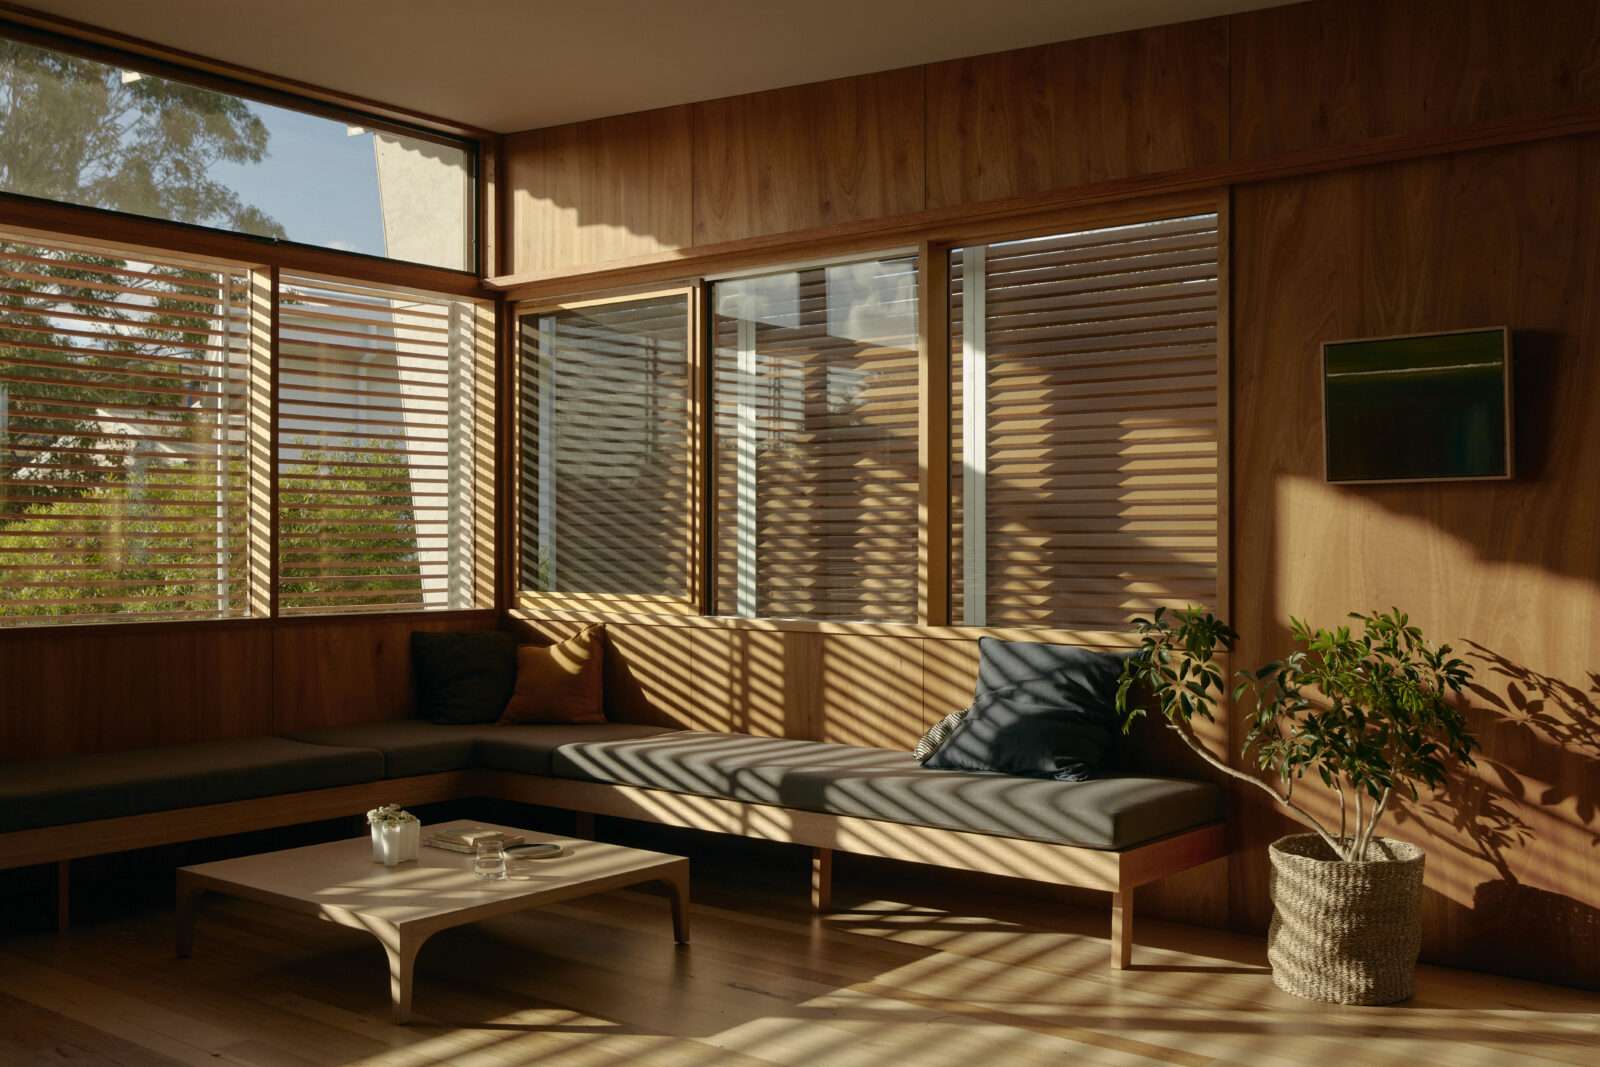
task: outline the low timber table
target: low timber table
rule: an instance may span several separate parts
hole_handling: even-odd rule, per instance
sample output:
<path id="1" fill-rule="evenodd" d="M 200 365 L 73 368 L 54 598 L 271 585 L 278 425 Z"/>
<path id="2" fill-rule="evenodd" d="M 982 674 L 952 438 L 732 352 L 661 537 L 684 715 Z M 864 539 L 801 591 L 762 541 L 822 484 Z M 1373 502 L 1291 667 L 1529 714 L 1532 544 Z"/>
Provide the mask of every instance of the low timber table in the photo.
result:
<path id="1" fill-rule="evenodd" d="M 369 836 L 181 868 L 177 873 L 177 956 L 188 957 L 192 952 L 197 898 L 213 892 L 303 912 L 375 935 L 387 954 L 395 1022 L 410 1022 L 414 965 L 420 947 L 438 931 L 501 915 L 648 882 L 663 882 L 670 888 L 675 941 L 688 943 L 689 861 L 685 858 L 592 841 L 552 836 L 464 820 L 425 828 L 482 827 L 520 836 L 527 842 L 555 842 L 565 847 L 563 856 L 539 861 L 531 877 L 490 881 L 477 878 L 472 871 L 475 856 L 422 846 L 418 860 L 389 868 L 373 861 Z"/>

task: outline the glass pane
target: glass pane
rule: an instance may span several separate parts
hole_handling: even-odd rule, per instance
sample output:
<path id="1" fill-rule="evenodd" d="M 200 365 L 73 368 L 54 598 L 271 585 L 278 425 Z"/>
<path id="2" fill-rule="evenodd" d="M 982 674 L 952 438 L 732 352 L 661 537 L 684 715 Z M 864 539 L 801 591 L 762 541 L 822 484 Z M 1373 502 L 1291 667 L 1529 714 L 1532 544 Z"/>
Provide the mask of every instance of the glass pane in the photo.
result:
<path id="1" fill-rule="evenodd" d="M 1218 217 L 1209 214 L 958 249 L 951 257 L 952 405 L 952 613 L 957 624 L 1119 629 L 1159 605 L 1216 604 L 1218 570 Z"/>
<path id="2" fill-rule="evenodd" d="M 918 484 L 916 260 L 913 256 L 820 267 L 718 283 L 714 291 L 714 403 L 716 482 L 716 611 L 727 615 L 915 622 L 916 606 Z"/>
<path id="3" fill-rule="evenodd" d="M 285 274 L 280 281 L 279 320 L 278 489 L 279 610 L 283 614 L 477 607 L 476 510 L 478 446 L 476 366 L 492 314 L 467 300 Z"/>
<path id="4" fill-rule="evenodd" d="M 691 595 L 692 465 L 694 437 L 691 425 L 687 297 L 686 293 L 523 316 L 520 320 L 520 588 L 526 591 L 687 598 Z"/>
<path id="5" fill-rule="evenodd" d="M 249 276 L 235 269 L 0 235 L 0 624 L 234 617 L 248 613 Z"/>
<path id="6" fill-rule="evenodd" d="M 407 136 L 275 106 L 0 37 L 0 191 L 460 270 L 472 269 L 471 158 L 467 146 Z"/>

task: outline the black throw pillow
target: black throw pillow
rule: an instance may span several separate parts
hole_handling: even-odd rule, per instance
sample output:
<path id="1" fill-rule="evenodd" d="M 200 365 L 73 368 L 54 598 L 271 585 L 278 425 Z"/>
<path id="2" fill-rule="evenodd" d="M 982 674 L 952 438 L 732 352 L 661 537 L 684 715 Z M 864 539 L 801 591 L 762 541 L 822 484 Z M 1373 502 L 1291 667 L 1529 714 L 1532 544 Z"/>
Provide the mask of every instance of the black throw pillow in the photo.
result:
<path id="1" fill-rule="evenodd" d="M 1001 641 L 987 637 L 980 639 L 980 671 L 974 703 L 960 724 L 923 765 L 935 769 L 994 772 L 1071 781 L 1085 780 L 1116 769 L 1119 728 L 1115 711 L 1115 696 L 1124 656 L 1071 646 Z"/>
<path id="2" fill-rule="evenodd" d="M 517 665 L 515 636 L 503 631 L 477 631 L 469 632 L 412 632 L 411 651 L 417 694 L 417 715 L 437 723 L 482 724 L 498 722 L 515 686 Z"/>

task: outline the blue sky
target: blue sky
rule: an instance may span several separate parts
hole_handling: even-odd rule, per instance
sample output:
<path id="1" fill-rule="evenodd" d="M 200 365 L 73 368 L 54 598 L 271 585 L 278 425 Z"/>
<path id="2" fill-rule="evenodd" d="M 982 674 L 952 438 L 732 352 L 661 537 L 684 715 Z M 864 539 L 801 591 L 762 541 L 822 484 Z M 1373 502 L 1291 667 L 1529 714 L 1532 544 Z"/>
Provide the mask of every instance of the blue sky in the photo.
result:
<path id="1" fill-rule="evenodd" d="M 267 158 L 256 164 L 219 163 L 212 167 L 211 176 L 237 191 L 245 202 L 259 208 L 285 227 L 291 240 L 376 255 L 385 255 L 372 134 L 349 135 L 343 122 L 252 102 L 248 106 L 262 119 L 270 133 Z"/>

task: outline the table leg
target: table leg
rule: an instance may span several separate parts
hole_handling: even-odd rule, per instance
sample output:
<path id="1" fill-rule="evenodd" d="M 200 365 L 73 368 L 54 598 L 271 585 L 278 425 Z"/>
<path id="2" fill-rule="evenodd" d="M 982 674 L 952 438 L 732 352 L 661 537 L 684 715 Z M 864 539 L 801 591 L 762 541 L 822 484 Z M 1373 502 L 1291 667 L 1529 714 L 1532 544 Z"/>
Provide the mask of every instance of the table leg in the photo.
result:
<path id="1" fill-rule="evenodd" d="M 420 939 L 397 932 L 391 935 L 380 937 L 387 955 L 390 977 L 390 991 L 394 1023 L 404 1025 L 411 1022 L 413 982 L 416 958 L 421 945 Z"/>
<path id="2" fill-rule="evenodd" d="M 177 875 L 175 952 L 178 958 L 188 958 L 192 955 L 196 917 L 196 907 L 198 899 L 207 891 L 195 883 L 181 870 Z"/>
<path id="3" fill-rule="evenodd" d="M 688 912 L 690 892 L 688 865 L 685 863 L 665 880 L 671 892 L 672 915 L 675 943 L 686 945 L 689 941 L 689 916 Z"/>

